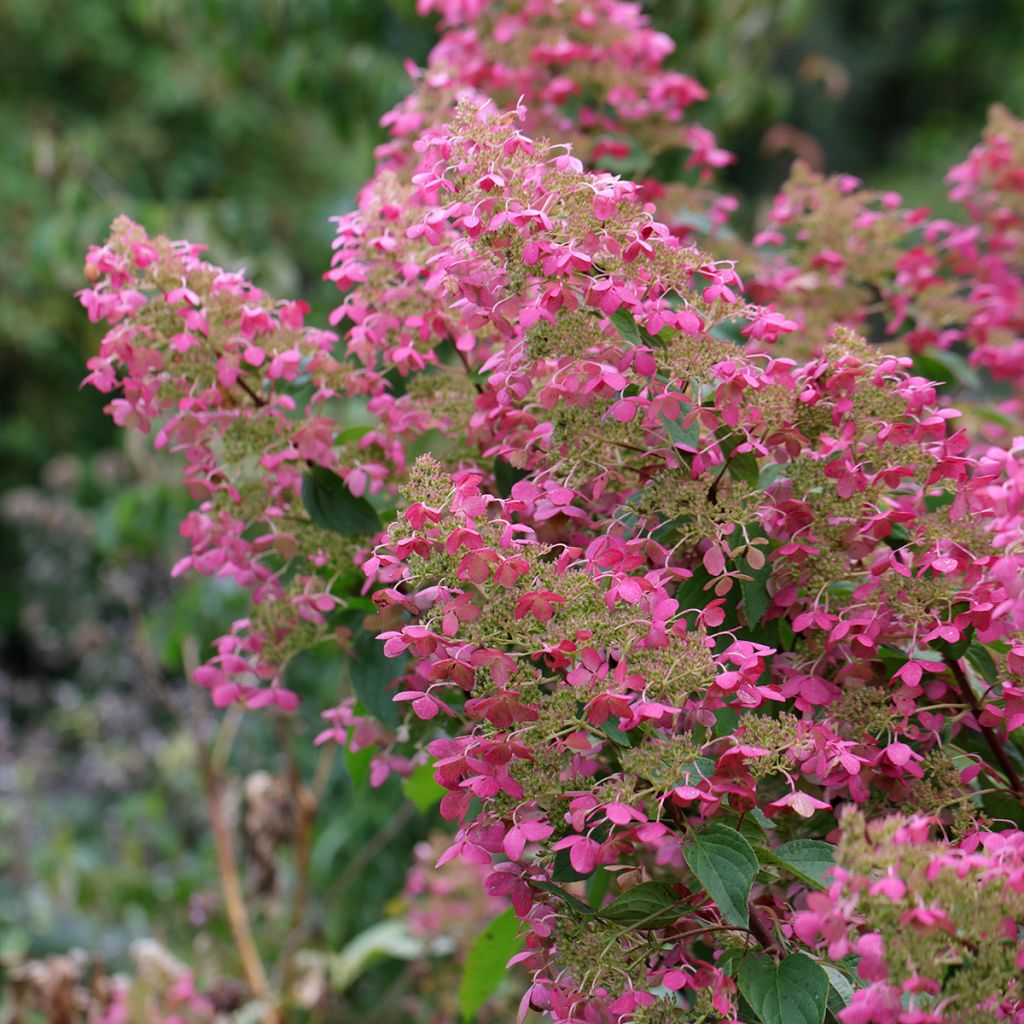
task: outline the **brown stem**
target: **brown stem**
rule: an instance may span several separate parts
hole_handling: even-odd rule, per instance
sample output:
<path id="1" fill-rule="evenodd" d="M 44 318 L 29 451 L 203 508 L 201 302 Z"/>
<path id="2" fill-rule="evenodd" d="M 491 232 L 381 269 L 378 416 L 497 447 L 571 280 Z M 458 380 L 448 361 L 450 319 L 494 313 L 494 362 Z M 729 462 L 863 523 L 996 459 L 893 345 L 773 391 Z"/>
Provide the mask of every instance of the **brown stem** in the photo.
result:
<path id="1" fill-rule="evenodd" d="M 649 455 L 651 450 L 631 444 L 625 442 L 612 440 L 609 438 L 598 435 L 588 434 L 587 437 L 597 442 L 630 451 L 638 452 L 642 454 Z"/>
<path id="2" fill-rule="evenodd" d="M 1024 783 L 1013 764 L 997 734 L 989 727 L 982 724 L 980 718 L 982 710 L 964 671 L 957 659 L 947 658 L 946 663 L 950 669 L 958 686 L 974 717 L 979 731 L 984 738 L 992 753 L 1006 777 L 1017 799 L 1024 805 Z"/>
<path id="3" fill-rule="evenodd" d="M 749 905 L 749 930 L 763 947 L 770 952 L 779 948 L 770 928 L 761 914 L 753 905 Z"/>
<path id="4" fill-rule="evenodd" d="M 297 817 L 294 849 L 295 875 L 287 935 L 274 970 L 274 977 L 279 987 L 286 981 L 291 960 L 298 949 L 304 936 L 304 922 L 309 895 L 309 879 L 313 824 L 317 809 L 317 799 L 313 792 L 304 784 L 291 749 L 291 737 L 283 719 L 279 715 L 277 720 L 279 740 L 286 758 L 289 786 Z"/>
<path id="5" fill-rule="evenodd" d="M 725 459 L 721 469 L 715 479 L 712 483 L 708 491 L 708 499 L 713 504 L 717 504 L 717 494 L 718 488 L 729 466 L 731 455 Z"/>
<path id="6" fill-rule="evenodd" d="M 236 381 L 240 386 L 258 406 L 262 407 L 267 405 L 267 399 L 255 392 L 240 375 Z"/>
<path id="7" fill-rule="evenodd" d="M 231 835 L 224 813 L 222 798 L 222 779 L 214 764 L 201 720 L 206 715 L 198 689 L 190 686 L 189 690 L 200 766 L 207 804 L 207 813 L 216 848 L 218 869 L 229 925 L 242 966 L 243 973 L 254 997 L 263 1000 L 269 995 L 268 979 L 252 933 Z M 188 637 L 183 645 L 183 659 L 188 677 L 191 678 L 198 661 L 197 645 L 194 638 Z"/>
<path id="8" fill-rule="evenodd" d="M 241 375 L 241 371 L 236 381 L 241 388 L 258 406 L 262 407 L 268 405 L 268 400 L 254 391 Z M 222 358 L 223 354 L 221 350 L 216 346 L 211 346 L 211 350 L 214 356 L 218 359 Z"/>

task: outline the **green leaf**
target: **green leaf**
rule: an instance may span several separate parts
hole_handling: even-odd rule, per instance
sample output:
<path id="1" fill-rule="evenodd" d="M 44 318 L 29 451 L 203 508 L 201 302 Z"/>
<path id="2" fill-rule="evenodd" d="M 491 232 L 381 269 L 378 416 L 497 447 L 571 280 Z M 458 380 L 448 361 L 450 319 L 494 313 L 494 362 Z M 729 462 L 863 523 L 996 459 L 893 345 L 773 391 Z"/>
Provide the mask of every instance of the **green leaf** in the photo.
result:
<path id="1" fill-rule="evenodd" d="M 736 732 L 740 715 L 737 710 L 729 705 L 718 709 L 714 712 L 715 720 L 714 733 L 717 738 L 732 736 Z M 710 763 L 710 768 L 705 767 L 702 771 L 702 777 L 709 778 L 714 773 L 714 763 L 710 758 L 698 757 L 698 761 Z"/>
<path id="2" fill-rule="evenodd" d="M 750 810 L 749 815 L 761 828 L 762 832 L 775 830 L 778 827 L 775 822 L 768 818 L 760 808 L 756 806 Z"/>
<path id="3" fill-rule="evenodd" d="M 767 583 L 772 573 L 772 567 L 766 563 L 761 569 L 757 570 L 751 568 L 748 563 L 744 565 L 742 571 L 745 575 L 749 575 L 752 579 L 741 579 L 740 582 L 743 598 L 744 613 L 749 627 L 755 627 L 760 624 L 771 603 L 767 588 Z"/>
<path id="4" fill-rule="evenodd" d="M 396 728 L 402 719 L 394 701 L 390 684 L 406 671 L 407 654 L 396 658 L 389 658 L 384 655 L 382 643 L 360 626 L 353 630 L 352 646 L 355 657 L 350 664 L 350 673 L 356 696 L 368 712 L 388 728 Z"/>
<path id="5" fill-rule="evenodd" d="M 728 470 L 732 479 L 744 482 L 756 487 L 759 483 L 760 468 L 756 456 L 751 452 L 733 453 L 729 459 Z"/>
<path id="6" fill-rule="evenodd" d="M 500 496 L 506 498 L 510 497 L 512 489 L 516 483 L 530 475 L 529 471 L 518 469 L 502 458 L 498 457 L 494 459 L 494 472 L 496 487 Z"/>
<path id="7" fill-rule="evenodd" d="M 679 603 L 680 609 L 703 609 L 709 600 L 704 591 L 704 586 L 711 581 L 711 577 L 701 564 L 697 564 L 692 576 L 684 580 L 675 592 L 675 598 Z"/>
<path id="8" fill-rule="evenodd" d="M 353 752 L 346 748 L 345 753 L 345 766 L 354 787 L 361 788 L 368 778 L 370 767 L 376 748 L 372 746 Z"/>
<path id="9" fill-rule="evenodd" d="M 731 924 L 747 928 L 749 921 L 748 903 L 751 887 L 758 868 L 757 858 L 748 841 L 736 830 L 720 824 L 714 824 L 696 836 L 692 844 L 683 851 L 688 866 L 714 901 L 725 920 Z"/>
<path id="10" fill-rule="evenodd" d="M 956 660 L 966 654 L 974 638 L 974 626 L 969 626 L 961 635 L 960 639 L 955 642 L 950 642 L 937 638 L 930 641 L 931 646 L 942 654 L 947 659 Z"/>
<path id="11" fill-rule="evenodd" d="M 988 685 L 995 685 L 998 681 L 998 669 L 989 650 L 973 637 L 965 653 L 968 661 Z"/>
<path id="12" fill-rule="evenodd" d="M 951 350 L 944 350 L 932 347 L 926 354 L 920 353 L 914 356 L 914 372 L 929 379 L 948 385 L 954 384 L 978 390 L 982 387 L 980 379 L 975 369 L 971 367 L 963 356 Z"/>
<path id="13" fill-rule="evenodd" d="M 700 432 L 699 423 L 695 420 L 684 428 L 679 422 L 671 420 L 662 413 L 661 420 L 673 444 L 682 446 L 691 449 L 697 449 L 699 442 Z M 688 406 L 683 411 L 683 417 L 690 411 Z"/>
<path id="14" fill-rule="evenodd" d="M 506 974 L 506 962 L 519 951 L 522 941 L 518 934 L 519 923 L 513 911 L 509 909 L 494 919 L 474 941 L 469 950 L 463 967 L 459 995 L 459 1004 L 463 1021 L 472 1021 L 480 1009 L 495 992 Z"/>
<path id="15" fill-rule="evenodd" d="M 814 879 L 821 886 L 827 885 L 829 880 L 829 871 L 835 864 L 836 847 L 832 844 L 819 840 L 799 839 L 780 845 L 774 852 L 783 859 L 788 867 Z"/>
<path id="16" fill-rule="evenodd" d="M 378 922 L 357 935 L 336 954 L 326 957 L 324 963 L 327 968 L 331 988 L 339 993 L 345 991 L 374 963 L 382 959 L 391 958 L 407 961 L 419 961 L 429 954 L 429 949 L 422 938 L 411 935 L 405 922 L 398 920 L 388 920 Z"/>
<path id="17" fill-rule="evenodd" d="M 644 327 L 637 322 L 628 310 L 621 308 L 608 318 L 622 339 L 632 346 L 642 346 L 653 347 L 665 345 L 664 330 L 657 335 L 653 335 Z"/>
<path id="18" fill-rule="evenodd" d="M 356 425 L 341 430 L 335 437 L 335 444 L 340 444 L 358 440 L 360 439 L 376 428 L 372 425 Z"/>
<path id="19" fill-rule="evenodd" d="M 589 878 L 591 873 L 583 874 L 576 871 L 571 862 L 568 849 L 563 849 L 556 852 L 553 864 L 552 879 L 557 882 L 566 882 L 581 881 Z"/>
<path id="20" fill-rule="evenodd" d="M 676 923 L 688 908 L 675 895 L 669 886 L 659 882 L 643 882 L 622 893 L 606 906 L 595 909 L 557 885 L 545 882 L 533 882 L 535 886 L 558 897 L 570 908 L 578 914 L 649 929 L 663 928 Z"/>
<path id="21" fill-rule="evenodd" d="M 426 812 L 439 803 L 446 790 L 434 779 L 434 769 L 431 764 L 417 766 L 410 775 L 402 780 L 402 790 L 407 799 L 414 804 L 420 812 Z"/>
<path id="22" fill-rule="evenodd" d="M 323 467 L 315 466 L 304 475 L 301 490 L 302 501 L 313 522 L 322 528 L 344 535 L 376 534 L 381 528 L 381 521 L 375 509 L 365 498 L 355 496 L 337 474 Z"/>
<path id="23" fill-rule="evenodd" d="M 599 866 L 585 882 L 586 899 L 591 906 L 601 906 L 610 886 L 613 875 L 604 866 Z"/>
<path id="24" fill-rule="evenodd" d="M 839 969 L 829 964 L 821 964 L 822 968 L 825 972 L 829 982 L 828 1008 L 834 1015 L 851 1003 L 855 990 L 853 984 L 847 976 Z"/>
<path id="25" fill-rule="evenodd" d="M 715 760 L 701 755 L 697 755 L 694 759 L 681 765 L 676 785 L 682 785 L 687 784 L 694 785 L 701 781 L 712 777 L 715 769 Z"/>
<path id="26" fill-rule="evenodd" d="M 539 881 L 532 883 L 535 887 L 551 894 L 562 900 L 567 906 L 578 914 L 585 916 L 591 916 L 595 913 L 589 905 L 572 894 L 553 883 Z"/>
<path id="27" fill-rule="evenodd" d="M 809 957 L 800 952 L 786 957 L 781 963 L 764 954 L 747 955 L 740 964 L 737 981 L 741 993 L 763 1024 L 822 1024 L 828 1000 L 829 980 L 823 968 Z"/>
<path id="28" fill-rule="evenodd" d="M 956 497 L 956 492 L 943 490 L 939 492 L 927 494 L 924 499 L 925 505 L 928 511 L 936 511 L 941 508 L 947 507 L 953 503 Z"/>
<path id="29" fill-rule="evenodd" d="M 632 744 L 629 734 L 622 730 L 614 719 L 609 718 L 598 728 L 613 742 L 619 746 L 630 748 Z"/>
<path id="30" fill-rule="evenodd" d="M 757 457 L 751 452 L 737 453 L 736 449 L 746 441 L 742 435 L 721 428 L 716 433 L 732 479 L 745 482 L 755 487 L 759 485 L 760 467 Z"/>
<path id="31" fill-rule="evenodd" d="M 988 816 L 993 819 L 1013 822 L 1019 827 L 1024 827 L 1024 813 L 1019 800 L 1002 792 L 986 793 L 981 799 L 983 808 Z"/>
<path id="32" fill-rule="evenodd" d="M 789 463 L 768 463 L 760 467 L 758 479 L 758 485 L 760 489 L 765 490 L 780 479 L 787 478 L 792 472 L 792 465 Z"/>
<path id="33" fill-rule="evenodd" d="M 784 618 L 778 620 L 779 624 L 780 638 L 783 650 L 790 651 L 794 648 L 795 634 L 789 620 Z"/>
<path id="34" fill-rule="evenodd" d="M 1014 419 L 985 406 L 978 405 L 971 408 L 972 415 L 1003 427 L 1012 429 L 1016 427 L 1016 422 Z"/>
<path id="35" fill-rule="evenodd" d="M 825 889 L 827 882 L 827 871 L 834 866 L 835 845 L 816 840 L 800 839 L 783 844 L 773 850 L 763 847 L 757 847 L 756 853 L 761 862 L 781 866 L 806 884 L 816 889 Z"/>
<path id="36" fill-rule="evenodd" d="M 638 884 L 620 895 L 607 906 L 595 911 L 596 915 L 607 920 L 651 929 L 667 927 L 677 922 L 686 909 L 669 887 L 663 883 L 650 881 Z"/>
<path id="37" fill-rule="evenodd" d="M 609 318 L 612 324 L 623 339 L 634 346 L 638 346 L 642 343 L 639 327 L 631 314 L 624 308 L 619 308 Z"/>

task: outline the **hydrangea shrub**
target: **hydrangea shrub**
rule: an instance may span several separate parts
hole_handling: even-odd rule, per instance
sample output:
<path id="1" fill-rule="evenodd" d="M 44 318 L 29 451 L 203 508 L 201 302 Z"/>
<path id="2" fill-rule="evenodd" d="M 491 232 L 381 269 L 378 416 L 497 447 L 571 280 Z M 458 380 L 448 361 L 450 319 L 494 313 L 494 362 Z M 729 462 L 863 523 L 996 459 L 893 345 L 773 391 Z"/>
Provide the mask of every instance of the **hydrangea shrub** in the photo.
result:
<path id="1" fill-rule="evenodd" d="M 844 177 L 822 180 L 799 167 L 749 247 L 714 237 L 735 204 L 706 190 L 699 177 L 730 159 L 684 112 L 704 91 L 661 65 L 671 48 L 631 3 L 423 2 L 443 16 L 444 35 L 410 98 L 384 119 L 392 135 L 355 211 L 340 218 L 330 277 L 345 294 L 329 331 L 305 326 L 302 302 L 280 301 L 204 260 L 199 246 L 152 238 L 125 218 L 87 258 L 83 305 L 111 327 L 86 379 L 112 397 L 110 414 L 181 455 L 196 508 L 181 527 L 192 548 L 178 568 L 229 578 L 252 592 L 252 604 L 194 676 L 217 703 L 294 710 L 285 667 L 298 650 L 333 640 L 353 658 L 354 696 L 326 711 L 321 741 L 374 750 L 373 781 L 431 762 L 455 836 L 441 858 L 479 865 L 484 890 L 515 908 L 529 983 L 521 1004 L 564 1022 L 740 1021 L 767 1024 L 1024 1021 L 1024 469 L 1020 381 L 1024 348 L 1024 126 L 998 110 L 981 144 L 949 176 L 965 222 L 942 221 Z M 684 192 L 611 173 L 606 158 L 633 159 L 674 151 L 695 177 Z"/>

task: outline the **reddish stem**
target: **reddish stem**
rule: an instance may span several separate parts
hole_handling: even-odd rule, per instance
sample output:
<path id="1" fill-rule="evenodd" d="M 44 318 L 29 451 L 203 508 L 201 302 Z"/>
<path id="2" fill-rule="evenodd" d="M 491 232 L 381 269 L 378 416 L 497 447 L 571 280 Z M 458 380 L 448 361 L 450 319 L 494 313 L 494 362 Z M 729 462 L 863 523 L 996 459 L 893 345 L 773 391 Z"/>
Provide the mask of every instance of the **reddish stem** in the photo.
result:
<path id="1" fill-rule="evenodd" d="M 980 719 L 982 710 L 964 671 L 957 659 L 948 658 L 946 663 L 950 669 L 959 688 L 975 719 L 978 731 L 980 732 L 1010 784 L 1015 796 L 1024 806 L 1024 784 L 996 732 L 988 726 L 982 724 Z"/>

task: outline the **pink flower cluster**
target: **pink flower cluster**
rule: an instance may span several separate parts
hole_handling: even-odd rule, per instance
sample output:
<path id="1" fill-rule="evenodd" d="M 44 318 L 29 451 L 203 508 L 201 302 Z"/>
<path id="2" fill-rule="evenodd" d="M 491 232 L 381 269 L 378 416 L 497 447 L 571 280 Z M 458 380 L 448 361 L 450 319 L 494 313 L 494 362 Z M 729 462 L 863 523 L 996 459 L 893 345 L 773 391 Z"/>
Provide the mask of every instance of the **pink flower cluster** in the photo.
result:
<path id="1" fill-rule="evenodd" d="M 209 688 L 219 707 L 239 700 L 251 707 L 271 705 L 290 711 L 298 697 L 282 685 L 281 674 L 289 656 L 323 636 L 328 615 L 339 603 L 331 584 L 344 571 L 342 538 L 316 527 L 302 509 L 296 494 L 304 469 L 312 464 L 342 472 L 353 489 L 379 488 L 383 468 L 350 456 L 342 469 L 329 403 L 335 396 L 359 390 L 359 376 L 331 354 L 337 335 L 304 326 L 305 302 L 275 302 L 238 273 L 228 273 L 200 259 L 201 247 L 149 238 L 140 226 L 120 217 L 106 246 L 89 249 L 85 271 L 92 284 L 79 294 L 91 320 L 110 324 L 97 355 L 89 360 L 86 382 L 104 393 L 120 392 L 107 409 L 119 425 L 148 432 L 157 424 L 154 446 L 183 454 L 185 486 L 198 504 L 180 527 L 192 551 L 174 567 L 175 574 L 191 569 L 206 576 L 228 578 L 253 593 L 253 611 L 218 642 L 216 655 L 196 673 L 196 681 Z M 294 394 L 301 385 L 310 397 L 300 403 Z"/>
<path id="2" fill-rule="evenodd" d="M 677 989 L 710 990 L 723 1012 L 735 990 L 727 973 L 697 952 L 724 922 L 711 904 L 688 916 L 685 937 L 659 936 L 659 957 L 638 956 L 647 947 L 628 932 L 613 939 L 598 928 L 565 932 L 560 898 L 536 887 L 558 873 L 559 853 L 577 875 L 633 864 L 641 877 L 684 877 L 688 836 L 713 819 L 734 822 L 757 809 L 765 830 L 817 835 L 844 802 L 873 808 L 955 809 L 990 787 L 1024 795 L 1014 768 L 970 756 L 961 767 L 945 737 L 967 725 L 1001 724 L 1018 691 L 1023 464 L 1010 452 L 972 458 L 955 412 L 938 408 L 933 384 L 906 372 L 910 361 L 873 352 L 842 329 L 820 356 L 801 364 L 720 345 L 708 331 L 737 310 L 717 287 L 707 257 L 674 244 L 641 214 L 635 196 L 599 176 L 566 165 L 558 151 L 545 151 L 522 134 L 513 118 L 464 107 L 449 134 L 432 138 L 434 185 L 449 201 L 441 209 L 451 234 L 438 237 L 431 288 L 468 314 L 476 339 L 486 340 L 482 368 L 465 364 L 480 388 L 466 431 L 488 454 L 530 471 L 503 497 L 489 468 L 467 465 L 447 473 L 434 459 L 422 460 L 406 488 L 410 503 L 364 568 L 379 585 L 377 604 L 411 617 L 404 627 L 383 633 L 386 655 L 410 654 L 412 669 L 398 698 L 425 722 L 464 719 L 472 730 L 428 743 L 443 785 L 442 813 L 463 823 L 449 854 L 480 863 L 500 859 L 494 883 L 529 922 L 530 1000 L 562 1020 L 629 1017 L 651 1002 L 669 970 Z M 776 921 L 793 913 L 785 887 L 767 886 L 755 899 Z M 983 699 L 972 688 L 989 671 L 983 645 L 1003 645 L 1005 668 L 995 666 Z M 595 931 L 614 953 L 605 972 L 585 955 Z M 615 205 L 600 207 L 601 187 L 616 187 Z M 698 894 L 693 882 L 677 882 L 681 902 Z M 955 818 L 976 834 L 975 818 Z"/>
<path id="3" fill-rule="evenodd" d="M 837 1014 L 843 1024 L 942 1024 L 946 1021 L 1024 1021 L 1024 869 L 1024 834 L 1018 831 L 975 834 L 954 844 L 936 840 L 932 824 L 925 818 L 884 820 L 867 825 L 859 815 L 844 823 L 843 853 L 850 867 L 836 868 L 828 890 L 809 894 L 806 909 L 795 914 L 792 930 L 806 945 L 823 949 L 832 961 L 856 956 L 859 983 L 848 1006 Z"/>
<path id="4" fill-rule="evenodd" d="M 419 13 L 440 12 L 444 32 L 423 70 L 410 69 L 422 86 L 382 120 L 397 143 L 380 151 L 386 164 L 403 150 L 403 140 L 414 139 L 424 131 L 448 119 L 454 99 L 471 92 L 491 99 L 503 109 L 521 101 L 529 111 L 527 131 L 571 143 L 574 153 L 589 165 L 606 158 L 646 163 L 652 155 L 667 149 L 687 151 L 686 167 L 706 174 L 733 161 L 733 156 L 718 146 L 711 131 L 684 118 L 692 104 L 707 99 L 707 89 L 690 77 L 662 66 L 676 48 L 671 38 L 651 28 L 640 4 L 621 0 L 515 0 L 499 4 L 419 0 Z"/>
<path id="5" fill-rule="evenodd" d="M 994 107 L 982 141 L 948 174 L 949 198 L 963 209 L 962 220 L 934 218 L 927 209 L 905 209 L 899 194 L 867 191 L 849 174 L 825 179 L 800 166 L 775 202 L 767 225 L 753 240 L 763 250 L 751 284 L 751 294 L 761 301 L 780 302 L 801 325 L 808 346 L 828 323 L 840 321 L 862 329 L 870 317 L 881 318 L 881 340 L 899 340 L 910 351 L 938 357 L 947 369 L 964 355 L 968 366 L 954 375 L 979 390 L 968 369 L 984 371 L 1009 391 L 991 412 L 981 409 L 990 429 L 1017 430 L 1024 421 L 1024 203 L 1024 124 L 1003 108 Z"/>
<path id="6" fill-rule="evenodd" d="M 1000 434 L 986 447 L 913 359 L 862 339 L 877 302 L 893 311 L 890 331 L 927 354 L 969 344 L 973 362 L 1001 374 L 1012 365 L 1017 337 L 1020 166 L 1011 123 L 994 131 L 954 177 L 974 224 L 962 229 L 901 210 L 897 197 L 861 195 L 850 178 L 823 182 L 798 173 L 760 242 L 793 243 L 744 286 L 733 261 L 714 258 L 660 220 L 643 187 L 587 164 L 559 138 L 571 92 L 553 68 L 608 94 L 569 126 L 588 164 L 618 127 L 675 126 L 694 89 L 659 70 L 666 48 L 629 3 L 483 4 L 460 0 L 439 5 L 448 28 L 416 97 L 390 119 L 396 138 L 355 213 L 342 218 L 330 277 L 347 294 L 333 321 L 345 325 L 345 359 L 334 354 L 335 335 L 302 327 L 301 306 L 274 303 L 243 280 L 202 263 L 192 246 L 148 239 L 136 225 L 119 221 L 110 245 L 90 252 L 84 305 L 112 326 L 89 377 L 101 389 L 123 388 L 110 410 L 126 426 L 161 424 L 157 442 L 186 452 L 186 482 L 201 505 L 182 527 L 193 548 L 186 565 L 248 586 L 255 604 L 197 675 L 219 703 L 295 705 L 280 675 L 291 654 L 339 630 L 337 614 L 372 597 L 384 655 L 396 665 L 390 697 L 409 712 L 397 734 L 343 703 L 318 739 L 385 752 L 373 781 L 430 753 L 455 837 L 441 858 L 479 865 L 487 893 L 507 899 L 525 924 L 523 964 L 533 977 L 523 1002 L 563 1022 L 665 1024 L 687 1014 L 734 1021 L 760 990 L 764 960 L 801 974 L 846 1024 L 1022 1020 L 1021 995 L 1003 961 L 1022 918 L 1008 909 L 992 924 L 993 892 L 1017 906 L 1024 802 L 1019 731 L 1024 715 L 1024 442 Z M 305 473 L 329 470 L 340 509 L 371 495 L 391 525 L 377 533 L 328 525 L 301 493 Z M 376 425 L 350 432 L 334 418 L 337 397 L 363 398 Z M 617 62 L 645 88 L 586 77 L 602 61 Z M 507 110 L 479 95 L 522 89 L 530 101 Z M 922 230 L 921 252 L 902 244 Z M 930 955 L 952 969 L 930 974 Z"/>

